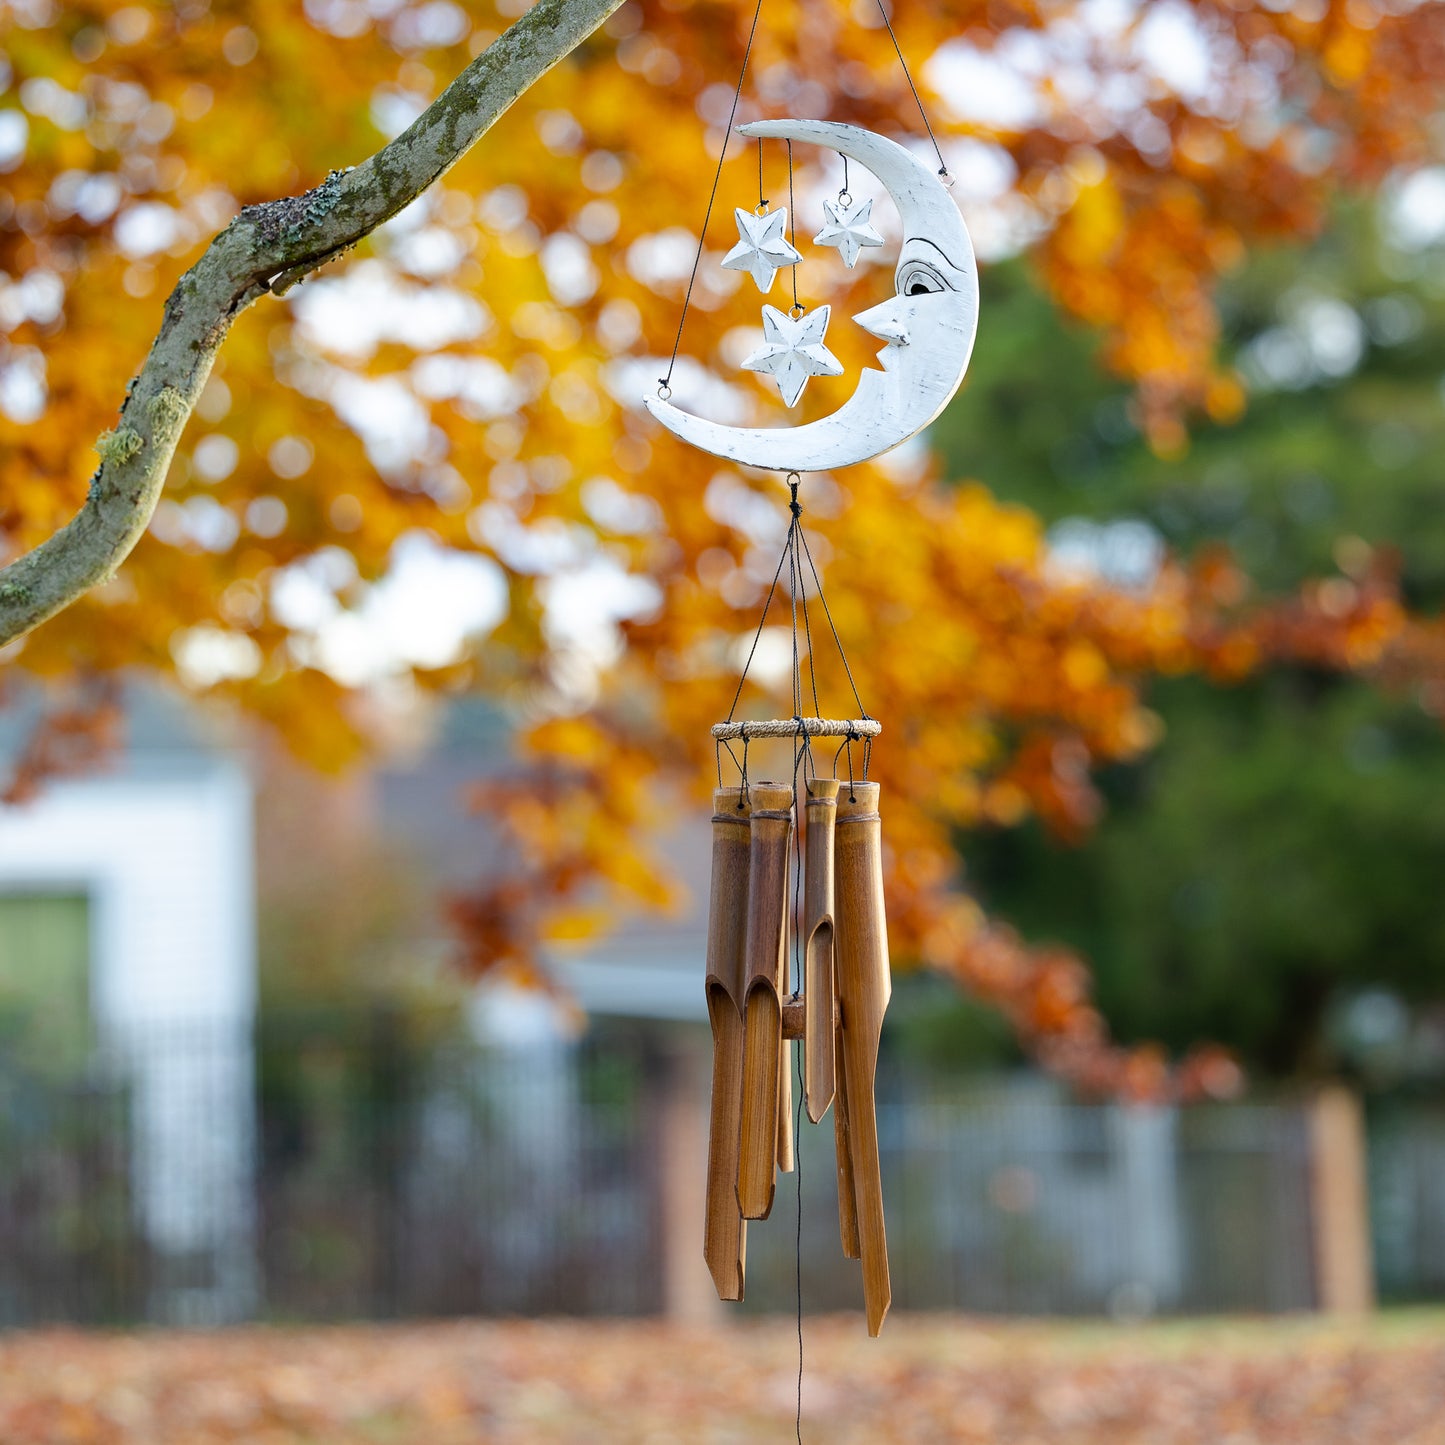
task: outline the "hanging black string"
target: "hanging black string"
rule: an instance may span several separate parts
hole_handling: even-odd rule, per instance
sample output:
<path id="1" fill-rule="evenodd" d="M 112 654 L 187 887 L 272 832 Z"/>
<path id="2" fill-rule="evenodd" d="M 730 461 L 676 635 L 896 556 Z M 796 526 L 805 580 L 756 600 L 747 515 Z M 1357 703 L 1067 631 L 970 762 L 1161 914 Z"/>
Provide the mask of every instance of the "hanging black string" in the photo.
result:
<path id="1" fill-rule="evenodd" d="M 670 357 L 665 375 L 659 378 L 660 394 L 671 396 L 670 385 L 705 243 L 706 233 L 713 209 L 760 16 L 763 0 L 757 0 L 745 47 L 745 51 L 721 144 L 719 156 Z M 952 179 L 920 94 L 909 69 L 889 16 L 885 0 L 876 0 L 878 8 L 939 163 L 939 175 L 951 183 Z M 796 250 L 796 224 L 792 180 L 792 146 L 789 140 L 789 197 L 791 238 Z M 762 140 L 758 139 L 759 179 L 759 210 L 768 204 L 762 194 Z M 794 311 L 800 310 L 797 288 L 797 269 L 794 265 L 792 273 Z M 847 158 L 844 156 L 844 186 L 841 194 L 847 194 Z"/>
<path id="2" fill-rule="evenodd" d="M 790 240 L 796 252 L 796 209 L 794 201 L 794 175 L 792 141 L 787 140 L 789 210 Z M 797 277 L 798 263 L 790 266 L 793 296 L 793 311 L 797 313 L 803 310 L 799 302 Z M 796 504 L 796 485 L 793 486 L 794 504 Z"/>
<path id="3" fill-rule="evenodd" d="M 802 890 L 804 870 L 803 822 L 807 818 L 804 797 L 807 781 L 807 761 L 811 755 L 811 742 L 803 727 L 801 672 L 798 655 L 797 612 L 802 586 L 801 564 L 796 544 L 792 548 L 793 624 L 792 628 L 794 713 L 798 730 L 795 740 L 793 774 L 794 842 L 791 974 L 791 1001 L 798 1001 L 804 986 L 804 941 L 802 935 Z M 805 1083 L 798 1050 L 789 1050 L 796 1066 L 793 1169 L 795 1173 L 796 1203 L 795 1267 L 798 1351 L 797 1404 L 795 1427 L 797 1443 L 802 1445 L 801 1423 L 804 1362 L 802 1284 L 802 1132 L 801 1125 Z M 801 532 L 801 507 L 797 499 L 799 480 L 791 480 L 791 529 Z"/>
<path id="4" fill-rule="evenodd" d="M 721 750 L 727 750 L 735 768 L 739 768 L 740 772 L 743 771 L 739 764 L 737 756 L 733 749 L 730 741 L 726 739 L 717 739 L 715 749 L 715 758 L 717 769 L 718 787 L 722 788 Z"/>
<path id="5" fill-rule="evenodd" d="M 796 1094 L 794 1137 L 796 1142 L 794 1163 L 796 1202 L 795 1279 L 797 1315 L 798 1367 L 795 1426 L 796 1445 L 802 1445 L 801 1425 L 804 1364 L 802 1275 L 802 1137 L 801 1124 L 804 1095 L 804 1078 L 801 1055 L 797 1058 L 795 1096 Z"/>
<path id="6" fill-rule="evenodd" d="M 838 199 L 842 202 L 845 198 L 851 202 L 851 193 L 849 189 L 848 168 L 848 158 L 845 154 L 841 156 L 843 167 L 843 180 Z"/>
<path id="7" fill-rule="evenodd" d="M 757 0 L 746 44 L 745 51 L 726 126 L 723 134 L 717 166 L 702 226 L 666 375 L 658 379 L 662 390 L 670 393 L 670 380 L 674 370 L 690 301 L 704 248 L 707 229 L 715 202 L 721 175 L 761 11 L 763 0 Z"/>
<path id="8" fill-rule="evenodd" d="M 762 612 L 728 713 L 726 721 L 731 723 L 761 637 L 770 607 L 783 567 L 791 552 L 792 544 L 793 523 L 789 528 L 788 537 L 766 596 Z"/>
<path id="9" fill-rule="evenodd" d="M 939 162 L 939 175 L 949 179 L 949 172 L 917 87 L 912 77 L 892 25 L 884 0 L 877 0 L 878 8 L 893 44 L 905 78 L 913 95 L 916 104 Z"/>
<path id="10" fill-rule="evenodd" d="M 806 761 L 811 755 L 810 740 L 802 728 L 800 715 L 794 746 L 793 784 L 795 826 L 791 1000 L 797 1002 L 804 986 L 804 942 L 801 929 L 802 887 L 804 868 L 804 845 L 802 825 L 805 818 Z M 804 1367 L 802 1279 L 802 1108 L 805 1086 L 801 1055 L 795 1048 L 792 1052 L 795 1070 L 794 1166 L 796 1197 L 795 1275 L 798 1351 L 797 1406 L 795 1421 L 796 1440 L 801 1445 L 802 1390 Z M 800 511 L 793 483 L 794 525 Z M 801 692 L 801 679 L 795 665 L 795 696 Z M 796 620 L 794 626 L 794 650 L 796 659 Z"/>
<path id="11" fill-rule="evenodd" d="M 802 706 L 801 667 L 798 639 L 798 590 L 799 562 L 796 544 L 789 551 L 791 625 L 791 662 L 792 714 L 794 719 L 801 720 Z M 792 525 L 796 527 L 796 517 Z"/>
<path id="12" fill-rule="evenodd" d="M 813 650 L 810 622 L 807 607 L 806 583 L 802 572 L 802 560 L 795 545 L 794 559 L 795 594 L 802 613 L 805 643 L 814 716 L 821 716 L 818 690 L 817 673 Z M 802 533 L 801 520 L 801 505 L 797 499 L 800 477 L 795 473 L 790 475 L 789 483 L 791 494 L 790 509 L 798 524 L 799 540 L 806 552 L 806 540 Z M 795 702 L 795 715 L 801 712 L 801 705 Z M 796 690 L 800 699 L 801 691 L 801 677 Z"/>
<path id="13" fill-rule="evenodd" d="M 810 551 L 805 534 L 801 534 L 802 547 L 812 575 L 819 600 L 822 605 L 831 630 L 861 718 L 866 720 L 870 716 L 863 705 L 837 628 L 832 618 L 818 572 Z"/>
<path id="14" fill-rule="evenodd" d="M 840 744 L 835 756 L 833 770 L 836 778 L 838 761 L 846 748 L 847 754 L 849 791 L 848 796 L 849 802 L 856 802 L 855 783 L 853 765 L 852 744 L 860 735 L 855 731 L 850 729 Z M 864 777 L 866 782 L 867 773 L 865 769 Z"/>
<path id="15" fill-rule="evenodd" d="M 789 482 L 791 519 L 783 545 L 726 719 L 732 722 L 761 639 L 784 566 L 789 566 L 793 630 L 792 648 L 794 717 L 802 715 L 801 671 L 797 635 L 797 616 L 801 611 L 807 649 L 814 716 L 821 716 L 816 669 L 806 597 L 806 576 L 811 575 L 816 596 L 821 603 L 861 719 L 870 717 L 863 703 L 837 627 L 829 607 L 818 570 L 801 523 L 802 506 L 798 499 L 800 479 L 797 473 L 791 473 Z M 804 560 L 807 564 L 807 574 L 803 570 Z"/>

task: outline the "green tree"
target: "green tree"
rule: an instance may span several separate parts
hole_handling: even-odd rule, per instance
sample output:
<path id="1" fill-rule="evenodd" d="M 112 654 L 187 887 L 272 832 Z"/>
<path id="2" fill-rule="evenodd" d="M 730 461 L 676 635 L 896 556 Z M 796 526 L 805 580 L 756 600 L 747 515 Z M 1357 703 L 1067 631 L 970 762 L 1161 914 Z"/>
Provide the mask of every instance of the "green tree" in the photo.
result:
<path id="1" fill-rule="evenodd" d="M 1195 678 L 1156 681 L 1149 700 L 1164 722 L 1163 744 L 1140 764 L 1111 769 L 1100 778 L 1107 809 L 1097 834 L 1073 849 L 1038 827 L 970 836 L 964 852 L 983 900 L 1036 938 L 1054 937 L 1081 948 L 1096 962 L 1100 1005 L 1122 1036 L 1180 1042 L 1207 1034 L 1236 1047 L 1255 1069 L 1276 1075 L 1338 1067 L 1329 1026 L 1333 1007 L 1363 989 L 1384 986 L 1415 1002 L 1440 998 L 1445 932 L 1436 883 L 1445 849 L 1445 753 L 1435 699 L 1296 666 L 1222 689 Z M 966 395 L 947 417 L 940 441 L 950 476 L 994 476 L 1053 523 L 1055 539 L 1091 540 L 1103 560 L 1109 533 L 1069 524 L 1138 518 L 1181 554 L 1226 544 L 1260 591 L 1281 592 L 1324 573 L 1340 588 L 1383 558 L 1398 566 L 1411 604 L 1433 610 L 1445 595 L 1445 513 L 1439 506 L 1445 445 L 1445 299 L 1438 286 L 1440 247 L 1408 245 L 1385 209 L 1347 211 L 1315 246 L 1261 254 L 1233 279 L 1222 300 L 1230 354 L 1249 384 L 1249 406 L 1238 422 L 1200 427 L 1186 455 L 1162 459 L 1143 443 L 1131 419 L 1131 400 L 1097 363 L 1093 335 L 1063 321 L 1017 266 L 998 267 L 985 278 L 993 344 L 981 348 Z"/>

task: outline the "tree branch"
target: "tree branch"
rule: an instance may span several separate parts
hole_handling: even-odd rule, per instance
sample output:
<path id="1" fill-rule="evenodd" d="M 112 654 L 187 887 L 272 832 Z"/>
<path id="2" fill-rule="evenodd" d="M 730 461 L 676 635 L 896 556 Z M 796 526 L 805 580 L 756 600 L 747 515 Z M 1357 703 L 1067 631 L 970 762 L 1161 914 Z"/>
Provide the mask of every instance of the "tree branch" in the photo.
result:
<path id="1" fill-rule="evenodd" d="M 141 371 L 128 388 L 117 426 L 96 444 L 101 459 L 84 506 L 70 523 L 32 551 L 0 570 L 0 646 L 59 613 L 93 586 L 109 579 L 143 535 L 159 498 L 178 442 L 233 320 L 262 294 L 282 295 L 318 266 L 354 245 L 404 208 L 453 166 L 525 90 L 589 36 L 623 0 L 540 0 L 470 64 L 404 133 L 357 167 L 333 174 L 306 195 L 246 208 L 214 239 L 194 266 L 182 276 L 165 304 L 161 326 Z"/>

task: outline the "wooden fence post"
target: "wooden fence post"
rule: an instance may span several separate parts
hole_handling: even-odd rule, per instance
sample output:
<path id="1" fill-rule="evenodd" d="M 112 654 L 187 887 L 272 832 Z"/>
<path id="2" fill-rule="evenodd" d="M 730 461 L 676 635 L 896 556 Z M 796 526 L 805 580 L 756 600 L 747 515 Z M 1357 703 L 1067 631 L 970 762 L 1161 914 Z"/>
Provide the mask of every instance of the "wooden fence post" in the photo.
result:
<path id="1" fill-rule="evenodd" d="M 1367 1158 L 1363 1111 L 1358 1096 L 1341 1085 L 1329 1085 L 1321 1088 L 1310 1103 L 1310 1186 L 1317 1306 L 1324 1313 L 1351 1315 L 1365 1314 L 1376 1306 L 1367 1178 Z"/>
<path id="2" fill-rule="evenodd" d="M 705 1179 L 709 1117 L 707 1085 L 711 1067 L 711 1046 L 706 1028 L 678 1025 L 664 1045 L 663 1091 L 656 1112 L 659 1133 L 658 1172 L 662 1306 L 665 1317 L 679 1323 L 704 1323 L 717 1320 L 722 1312 L 703 1254 L 703 1232 L 706 1208 Z"/>

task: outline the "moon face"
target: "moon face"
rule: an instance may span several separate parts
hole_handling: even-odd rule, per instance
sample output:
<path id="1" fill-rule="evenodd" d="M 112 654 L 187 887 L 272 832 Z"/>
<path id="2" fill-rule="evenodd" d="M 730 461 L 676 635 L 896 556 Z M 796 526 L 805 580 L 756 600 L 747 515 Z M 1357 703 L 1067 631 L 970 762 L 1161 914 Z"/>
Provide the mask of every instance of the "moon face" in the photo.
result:
<path id="1" fill-rule="evenodd" d="M 864 129 L 839 123 L 790 119 L 754 122 L 738 127 L 747 136 L 784 138 L 828 146 L 867 168 L 888 191 L 900 214 L 904 231 L 893 297 L 852 319 L 886 344 L 880 354 L 881 370 L 865 368 L 853 396 L 830 416 L 796 427 L 762 428 L 729 427 L 697 417 L 651 394 L 642 400 L 652 416 L 682 440 L 719 457 L 764 470 L 807 472 L 838 468 L 875 457 L 914 436 L 936 418 L 959 388 L 973 349 L 978 311 L 977 269 L 970 235 L 951 197 L 930 169 L 899 144 Z"/>

